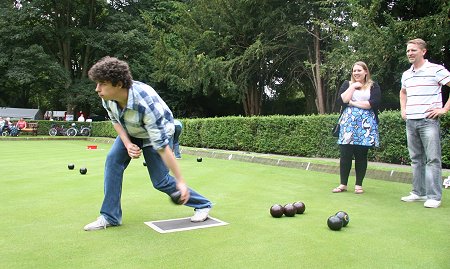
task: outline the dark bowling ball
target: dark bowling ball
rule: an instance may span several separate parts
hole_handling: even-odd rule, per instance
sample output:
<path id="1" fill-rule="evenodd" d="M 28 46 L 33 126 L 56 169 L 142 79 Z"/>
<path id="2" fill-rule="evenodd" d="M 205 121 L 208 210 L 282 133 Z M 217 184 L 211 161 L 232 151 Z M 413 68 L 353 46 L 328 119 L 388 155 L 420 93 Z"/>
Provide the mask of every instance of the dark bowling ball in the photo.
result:
<path id="1" fill-rule="evenodd" d="M 350 218 L 349 220 L 349 216 L 346 212 L 342 211 L 339 211 L 334 215 L 340 218 L 343 222 L 343 227 L 346 227 L 348 225 Z"/>
<path id="2" fill-rule="evenodd" d="M 302 202 L 298 201 L 298 202 L 293 203 L 293 205 L 296 210 L 296 214 L 303 214 L 305 211 L 305 204 Z"/>
<path id="3" fill-rule="evenodd" d="M 285 216 L 290 217 L 296 216 L 295 215 L 297 211 L 295 207 L 294 208 L 293 204 L 289 203 L 290 204 L 286 204 L 283 209 L 284 209 L 284 212 Z"/>
<path id="4" fill-rule="evenodd" d="M 147 166 L 146 162 L 144 160 L 143 165 L 143 166 Z"/>
<path id="5" fill-rule="evenodd" d="M 181 196 L 181 192 L 180 191 L 176 191 L 171 194 L 170 195 L 171 200 L 174 204 L 178 205 L 182 204 L 182 201 L 180 200 Z"/>
<path id="6" fill-rule="evenodd" d="M 343 220 L 336 216 L 330 216 L 327 221 L 327 224 L 330 229 L 336 231 L 340 230 L 343 226 Z"/>
<path id="7" fill-rule="evenodd" d="M 198 157 L 197 160 L 197 162 L 202 162 L 202 158 L 200 157 Z"/>
<path id="8" fill-rule="evenodd" d="M 68 164 L 68 168 L 69 170 L 73 170 L 75 166 L 74 164 Z"/>
<path id="9" fill-rule="evenodd" d="M 284 213 L 283 208 L 281 205 L 277 204 L 273 205 L 270 209 L 270 213 L 274 218 L 278 218 L 282 217 L 283 213 Z"/>
<path id="10" fill-rule="evenodd" d="M 80 173 L 83 174 L 83 175 L 87 173 L 87 168 L 82 167 L 81 169 L 80 167 Z"/>

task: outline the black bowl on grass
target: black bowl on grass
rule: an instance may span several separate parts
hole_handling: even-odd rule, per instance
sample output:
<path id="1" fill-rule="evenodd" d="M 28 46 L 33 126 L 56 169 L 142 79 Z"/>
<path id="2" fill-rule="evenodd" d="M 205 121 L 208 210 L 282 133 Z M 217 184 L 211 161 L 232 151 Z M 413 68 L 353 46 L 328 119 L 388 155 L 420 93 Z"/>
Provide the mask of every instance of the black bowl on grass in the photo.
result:
<path id="1" fill-rule="evenodd" d="M 295 216 L 295 215 L 297 211 L 296 208 L 292 205 L 294 204 L 288 203 L 290 204 L 286 204 L 283 209 L 284 209 L 284 215 L 288 217 L 292 217 Z"/>
<path id="2" fill-rule="evenodd" d="M 83 167 L 82 168 L 81 167 L 79 171 L 81 172 L 79 173 L 83 175 L 87 173 L 87 168 Z"/>
<path id="3" fill-rule="evenodd" d="M 306 208 L 304 203 L 299 201 L 298 201 L 294 203 L 293 204 L 293 205 L 296 209 L 296 214 L 302 214 L 304 213 Z"/>
<path id="4" fill-rule="evenodd" d="M 330 229 L 334 231 L 340 231 L 343 226 L 343 220 L 338 217 L 334 215 L 332 216 L 330 216 L 327 221 L 327 224 Z"/>
<path id="5" fill-rule="evenodd" d="M 350 219 L 348 214 L 346 212 L 342 211 L 339 211 L 334 215 L 340 218 L 343 222 L 343 227 L 346 227 L 348 224 Z"/>
<path id="6" fill-rule="evenodd" d="M 278 204 L 273 205 L 270 209 L 270 214 L 275 218 L 279 218 L 283 216 L 284 211 L 282 206 Z"/>

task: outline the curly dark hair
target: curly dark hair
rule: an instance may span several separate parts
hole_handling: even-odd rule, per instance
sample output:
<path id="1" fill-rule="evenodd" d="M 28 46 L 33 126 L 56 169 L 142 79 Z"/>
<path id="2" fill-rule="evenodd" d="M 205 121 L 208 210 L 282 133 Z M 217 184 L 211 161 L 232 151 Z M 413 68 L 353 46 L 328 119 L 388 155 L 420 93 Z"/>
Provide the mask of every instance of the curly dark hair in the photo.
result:
<path id="1" fill-rule="evenodd" d="M 132 86 L 132 77 L 131 72 L 129 66 L 126 62 L 110 56 L 106 56 L 93 65 L 88 72 L 88 75 L 91 80 L 97 82 L 111 82 L 112 85 L 115 86 L 120 82 L 124 85 L 121 87 L 128 89 Z"/>

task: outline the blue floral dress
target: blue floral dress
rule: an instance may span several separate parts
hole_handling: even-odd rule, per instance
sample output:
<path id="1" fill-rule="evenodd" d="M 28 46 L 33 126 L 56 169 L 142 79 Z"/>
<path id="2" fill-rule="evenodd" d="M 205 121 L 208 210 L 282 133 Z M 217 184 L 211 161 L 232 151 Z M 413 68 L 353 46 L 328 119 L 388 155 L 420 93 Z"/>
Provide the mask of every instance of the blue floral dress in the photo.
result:
<path id="1" fill-rule="evenodd" d="M 375 114 L 372 109 L 363 109 L 349 106 L 345 108 L 339 120 L 340 126 L 340 130 L 339 137 L 337 143 L 340 144 L 345 144 L 365 146 L 374 147 L 372 146 L 379 147 L 379 142 L 378 125 L 376 119 Z"/>

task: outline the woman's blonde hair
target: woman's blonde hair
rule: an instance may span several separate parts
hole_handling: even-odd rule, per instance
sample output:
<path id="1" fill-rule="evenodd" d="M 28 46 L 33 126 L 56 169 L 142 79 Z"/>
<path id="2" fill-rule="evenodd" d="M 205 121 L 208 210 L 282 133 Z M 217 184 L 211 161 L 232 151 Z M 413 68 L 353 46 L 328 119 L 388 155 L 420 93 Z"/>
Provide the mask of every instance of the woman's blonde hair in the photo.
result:
<path id="1" fill-rule="evenodd" d="M 366 64 L 367 63 L 361 62 L 363 61 L 359 61 L 355 63 L 354 63 L 352 67 L 351 76 L 351 83 L 355 83 L 355 81 L 353 75 L 353 68 L 357 65 L 362 67 L 364 71 L 368 72 L 367 73 L 365 77 L 364 83 L 362 88 L 371 88 L 373 84 L 373 82 L 371 78 L 370 72 Z"/>

